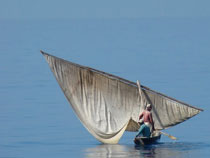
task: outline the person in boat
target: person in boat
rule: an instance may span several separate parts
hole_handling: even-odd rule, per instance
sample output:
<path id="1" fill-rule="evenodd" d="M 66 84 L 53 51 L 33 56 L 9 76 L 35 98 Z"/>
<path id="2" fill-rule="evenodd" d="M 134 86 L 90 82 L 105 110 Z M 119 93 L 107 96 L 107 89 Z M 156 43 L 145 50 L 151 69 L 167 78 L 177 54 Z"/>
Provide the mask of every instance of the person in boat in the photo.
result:
<path id="1" fill-rule="evenodd" d="M 152 108 L 151 104 L 147 104 L 146 109 L 147 110 L 145 110 L 140 114 L 139 119 L 140 121 L 143 117 L 143 122 L 139 122 L 141 126 L 140 127 L 138 134 L 135 136 L 137 137 L 141 136 L 146 137 L 150 137 L 150 136 L 152 132 L 152 131 L 156 130 L 154 128 L 154 124 L 151 111 L 152 109 Z"/>

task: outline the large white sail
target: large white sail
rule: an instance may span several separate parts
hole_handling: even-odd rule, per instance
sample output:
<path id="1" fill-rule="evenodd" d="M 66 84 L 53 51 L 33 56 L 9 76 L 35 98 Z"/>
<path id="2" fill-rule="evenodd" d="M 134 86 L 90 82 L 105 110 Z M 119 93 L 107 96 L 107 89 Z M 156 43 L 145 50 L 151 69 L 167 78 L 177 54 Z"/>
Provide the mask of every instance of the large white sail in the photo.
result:
<path id="1" fill-rule="evenodd" d="M 144 86 L 141 86 L 142 92 L 144 97 L 140 97 L 137 86 L 135 83 L 110 74 L 87 67 L 82 66 L 56 57 L 48 54 L 41 51 L 45 57 L 56 79 L 68 100 L 81 122 L 95 138 L 104 143 L 114 144 L 118 142 L 125 130 L 130 131 L 136 131 L 139 127 L 137 123 L 139 115 L 142 111 L 146 103 L 152 104 L 153 108 L 152 112 L 155 125 L 155 129 L 164 129 L 182 122 L 190 118 L 199 113 L 201 109 L 196 108 L 154 91 Z"/>

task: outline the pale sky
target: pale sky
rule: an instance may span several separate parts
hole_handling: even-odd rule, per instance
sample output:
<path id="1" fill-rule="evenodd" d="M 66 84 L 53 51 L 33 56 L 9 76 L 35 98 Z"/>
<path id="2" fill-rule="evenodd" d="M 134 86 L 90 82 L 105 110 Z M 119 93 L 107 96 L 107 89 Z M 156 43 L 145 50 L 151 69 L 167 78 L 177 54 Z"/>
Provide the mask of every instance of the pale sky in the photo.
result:
<path id="1" fill-rule="evenodd" d="M 34 19 L 71 18 L 138 18 L 142 17 L 146 18 L 151 17 L 210 17 L 210 0 L 0 0 L 0 19 Z"/>

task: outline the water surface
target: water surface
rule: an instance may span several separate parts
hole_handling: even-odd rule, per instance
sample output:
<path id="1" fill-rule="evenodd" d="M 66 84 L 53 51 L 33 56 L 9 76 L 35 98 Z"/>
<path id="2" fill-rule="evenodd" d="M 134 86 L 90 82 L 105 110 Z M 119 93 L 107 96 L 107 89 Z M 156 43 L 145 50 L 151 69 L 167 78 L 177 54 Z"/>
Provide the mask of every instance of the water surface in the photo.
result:
<path id="1" fill-rule="evenodd" d="M 210 127 L 208 122 L 210 110 L 210 98 L 209 94 L 210 88 L 209 84 L 210 78 L 210 19 L 205 18 L 201 19 L 160 19 L 107 19 L 65 20 L 39 20 L 31 21 L 0 20 L 0 96 L 1 100 L 0 105 L 0 157 L 167 157 L 209 157 L 210 153 Z M 136 133 L 132 133 L 126 132 L 123 136 L 118 145 L 103 145 L 90 135 L 82 125 L 69 105 L 50 70 L 45 60 L 39 52 L 40 49 L 59 57 L 64 58 L 73 62 L 92 67 L 127 79 L 135 82 L 138 79 L 144 85 L 185 102 L 204 109 L 205 111 L 189 120 L 165 131 L 179 138 L 175 142 L 163 136 L 160 143 L 156 145 L 144 147 L 136 147 L 133 143 L 133 138 Z"/>

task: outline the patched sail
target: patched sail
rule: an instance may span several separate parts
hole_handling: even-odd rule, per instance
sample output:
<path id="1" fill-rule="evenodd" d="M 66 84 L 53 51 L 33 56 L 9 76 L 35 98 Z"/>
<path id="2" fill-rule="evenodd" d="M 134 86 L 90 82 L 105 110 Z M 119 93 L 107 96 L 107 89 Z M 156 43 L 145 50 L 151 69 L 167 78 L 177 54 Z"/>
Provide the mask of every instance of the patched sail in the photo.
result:
<path id="1" fill-rule="evenodd" d="M 82 123 L 92 135 L 100 141 L 104 143 L 114 144 L 118 142 L 125 130 L 130 131 L 135 131 L 139 128 L 138 121 L 139 114 L 143 111 L 145 103 L 153 104 L 153 108 L 152 112 L 155 125 L 155 129 L 164 129 L 182 122 L 190 118 L 199 113 L 201 109 L 196 108 L 154 91 L 144 86 L 141 86 L 143 95 L 140 97 L 136 83 L 132 82 L 110 74 L 87 67 L 82 66 L 56 57 L 48 54 L 41 51 L 41 52 L 45 57 L 57 81 L 75 112 Z"/>

